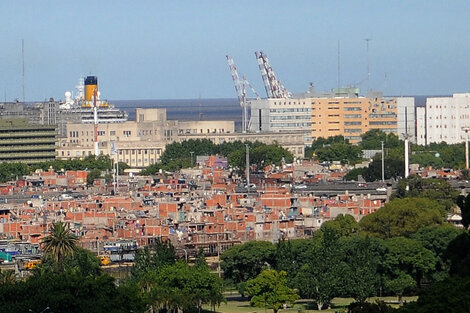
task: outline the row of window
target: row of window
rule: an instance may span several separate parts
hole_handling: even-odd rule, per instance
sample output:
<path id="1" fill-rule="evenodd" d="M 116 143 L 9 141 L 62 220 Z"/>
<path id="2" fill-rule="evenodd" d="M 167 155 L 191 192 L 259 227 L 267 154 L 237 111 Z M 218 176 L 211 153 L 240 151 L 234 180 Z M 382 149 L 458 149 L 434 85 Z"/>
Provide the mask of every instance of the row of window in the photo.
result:
<path id="1" fill-rule="evenodd" d="M 307 108 L 287 108 L 283 109 L 270 109 L 270 113 L 283 113 L 300 112 L 307 112 L 305 113 L 311 112 L 311 109 Z"/>

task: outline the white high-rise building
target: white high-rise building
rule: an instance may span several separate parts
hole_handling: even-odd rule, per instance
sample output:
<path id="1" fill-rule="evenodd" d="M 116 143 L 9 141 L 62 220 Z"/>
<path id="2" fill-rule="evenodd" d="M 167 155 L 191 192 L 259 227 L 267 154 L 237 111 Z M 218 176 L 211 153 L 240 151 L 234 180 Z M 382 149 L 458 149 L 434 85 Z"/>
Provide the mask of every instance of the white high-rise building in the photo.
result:
<path id="1" fill-rule="evenodd" d="M 464 142 L 466 137 L 464 128 L 470 127 L 470 93 L 463 93 L 459 94 L 455 94 L 451 97 L 435 97 L 427 99 L 425 109 L 419 108 L 417 111 L 417 143 L 423 145 L 427 144 L 444 142 L 451 144 Z"/>

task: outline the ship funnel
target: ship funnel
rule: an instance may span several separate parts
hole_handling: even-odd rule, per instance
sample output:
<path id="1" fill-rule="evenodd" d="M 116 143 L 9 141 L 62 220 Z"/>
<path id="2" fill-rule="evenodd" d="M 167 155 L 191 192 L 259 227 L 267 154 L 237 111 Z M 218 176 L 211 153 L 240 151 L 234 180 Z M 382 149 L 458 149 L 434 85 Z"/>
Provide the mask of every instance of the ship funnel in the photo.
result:
<path id="1" fill-rule="evenodd" d="M 94 91 L 97 90 L 98 92 L 98 80 L 96 76 L 87 76 L 85 79 L 85 100 L 88 101 L 92 101 L 93 99 Z"/>

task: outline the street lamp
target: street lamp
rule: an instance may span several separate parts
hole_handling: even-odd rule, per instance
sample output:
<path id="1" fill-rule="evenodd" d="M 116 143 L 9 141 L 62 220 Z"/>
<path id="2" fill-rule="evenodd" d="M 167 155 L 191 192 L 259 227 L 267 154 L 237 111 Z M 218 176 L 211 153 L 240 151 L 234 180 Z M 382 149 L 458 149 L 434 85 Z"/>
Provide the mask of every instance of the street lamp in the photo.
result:
<path id="1" fill-rule="evenodd" d="M 194 151 L 192 151 L 190 152 L 191 158 L 191 167 L 193 167 L 193 157 Z"/>

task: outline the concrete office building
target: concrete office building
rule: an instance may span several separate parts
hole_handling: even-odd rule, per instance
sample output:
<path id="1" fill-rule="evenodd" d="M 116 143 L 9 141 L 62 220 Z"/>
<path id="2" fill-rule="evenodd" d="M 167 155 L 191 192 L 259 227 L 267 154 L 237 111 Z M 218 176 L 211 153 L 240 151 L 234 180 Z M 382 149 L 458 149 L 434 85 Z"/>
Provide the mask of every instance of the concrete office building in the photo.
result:
<path id="1" fill-rule="evenodd" d="M 181 121 L 167 120 L 166 109 L 136 109 L 136 121 L 129 121 L 122 123 L 110 123 L 98 124 L 98 133 L 99 151 L 101 155 L 108 155 L 115 159 L 126 163 L 132 167 L 143 168 L 158 161 L 165 148 L 165 145 L 172 142 L 179 141 L 179 135 L 187 134 L 206 134 L 233 133 L 235 128 L 234 121 Z M 94 124 L 66 123 L 66 137 L 60 139 L 57 157 L 63 159 L 82 157 L 94 154 Z M 116 151 L 113 151 L 113 144 Z"/>
<path id="2" fill-rule="evenodd" d="M 28 119 L 0 119 L 0 162 L 24 162 L 30 164 L 53 160 L 55 159 L 57 138 L 56 130 L 55 126 L 45 125 L 32 125 L 28 123 Z"/>
<path id="3" fill-rule="evenodd" d="M 427 98 L 425 108 L 417 108 L 417 132 L 418 134 L 417 143 L 421 145 L 426 145 L 432 143 L 447 142 L 445 143 L 452 144 L 464 142 L 466 137 L 464 128 L 470 128 L 470 93 L 455 94 L 451 97 L 435 97 Z"/>

